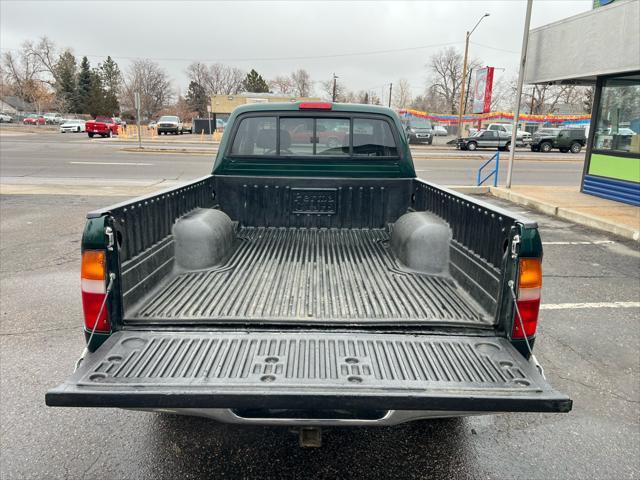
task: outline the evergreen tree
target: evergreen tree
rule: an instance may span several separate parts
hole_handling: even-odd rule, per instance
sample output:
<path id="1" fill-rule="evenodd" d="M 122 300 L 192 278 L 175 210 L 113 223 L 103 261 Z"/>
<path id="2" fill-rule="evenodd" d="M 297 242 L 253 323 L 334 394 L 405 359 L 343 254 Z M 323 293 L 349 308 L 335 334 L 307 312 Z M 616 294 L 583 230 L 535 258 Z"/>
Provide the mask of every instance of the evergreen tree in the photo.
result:
<path id="1" fill-rule="evenodd" d="M 57 101 L 60 109 L 66 112 L 74 109 L 77 104 L 76 98 L 77 82 L 77 66 L 75 57 L 69 50 L 65 50 L 60 56 L 55 66 L 55 76 L 57 80 L 55 86 Z"/>
<path id="2" fill-rule="evenodd" d="M 119 113 L 120 109 L 118 98 L 118 93 L 120 89 L 122 80 L 122 75 L 116 62 L 109 56 L 100 67 L 100 72 L 102 87 L 104 91 L 104 108 L 110 116 Z"/>
<path id="3" fill-rule="evenodd" d="M 207 113 L 207 109 L 208 99 L 204 87 L 195 81 L 191 81 L 189 85 L 188 91 L 186 95 L 186 101 L 192 111 L 197 111 L 199 116 L 205 116 Z"/>
<path id="4" fill-rule="evenodd" d="M 79 113 L 88 113 L 91 93 L 92 75 L 89 62 L 86 56 L 84 56 L 81 61 L 77 84 L 76 103 L 74 110 Z"/>
<path id="5" fill-rule="evenodd" d="M 243 87 L 246 92 L 259 93 L 269 93 L 269 88 L 267 82 L 263 78 L 263 77 L 256 72 L 253 68 L 247 75 L 243 83 Z"/>
<path id="6" fill-rule="evenodd" d="M 93 69 L 90 73 L 90 88 L 87 103 L 86 112 L 94 116 L 103 115 L 110 116 L 115 113 L 108 108 L 110 108 L 106 103 L 106 97 L 103 85 L 101 73 L 99 69 Z"/>

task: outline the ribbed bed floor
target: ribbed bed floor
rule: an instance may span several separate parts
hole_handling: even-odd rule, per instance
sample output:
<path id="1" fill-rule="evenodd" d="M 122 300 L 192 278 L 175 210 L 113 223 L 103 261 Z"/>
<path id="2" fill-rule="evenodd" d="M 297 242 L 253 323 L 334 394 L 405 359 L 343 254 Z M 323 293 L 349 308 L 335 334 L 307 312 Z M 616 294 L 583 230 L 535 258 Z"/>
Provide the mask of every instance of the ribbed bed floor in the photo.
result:
<path id="1" fill-rule="evenodd" d="M 260 320 L 274 323 L 326 321 L 334 323 L 390 323 L 394 321 L 417 322 L 433 321 L 457 324 L 489 324 L 490 320 L 462 289 L 450 278 L 431 276 L 404 271 L 388 247 L 389 231 L 382 229 L 326 229 L 243 227 L 238 232 L 239 240 L 237 249 L 224 266 L 201 271 L 184 273 L 171 278 L 158 288 L 134 314 L 129 320 L 166 320 L 192 322 L 212 320 Z"/>

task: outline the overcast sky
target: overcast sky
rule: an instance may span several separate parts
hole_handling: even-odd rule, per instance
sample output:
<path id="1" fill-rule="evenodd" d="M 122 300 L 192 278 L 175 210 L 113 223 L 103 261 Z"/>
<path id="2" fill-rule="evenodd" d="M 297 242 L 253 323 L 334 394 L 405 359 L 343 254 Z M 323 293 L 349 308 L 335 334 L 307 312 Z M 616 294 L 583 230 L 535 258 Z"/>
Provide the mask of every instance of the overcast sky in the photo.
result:
<path id="1" fill-rule="evenodd" d="M 506 69 L 495 74 L 511 78 L 517 74 L 526 2 L 518 0 L 493 1 L 355 2 L 294 2 L 116 1 L 97 2 L 0 0 L 0 46 L 2 50 L 18 48 L 23 41 L 46 35 L 60 46 L 71 47 L 77 56 L 87 55 L 93 66 L 110 54 L 125 71 L 130 58 L 141 57 L 154 59 L 168 71 L 176 88 L 185 92 L 187 85 L 185 69 L 192 61 L 214 62 L 218 61 L 247 70 L 253 67 L 267 79 L 300 68 L 308 69 L 315 81 L 330 79 L 334 71 L 350 89 L 381 90 L 383 85 L 405 77 L 410 81 L 414 94 L 422 93 L 427 75 L 426 64 L 430 55 L 447 45 L 464 48 L 465 31 L 473 27 L 482 14 L 489 13 L 471 37 L 470 55 L 489 65 Z M 592 0 L 534 0 L 531 28 L 533 28 L 592 9 Z M 380 52 L 400 49 L 405 51 Z"/>

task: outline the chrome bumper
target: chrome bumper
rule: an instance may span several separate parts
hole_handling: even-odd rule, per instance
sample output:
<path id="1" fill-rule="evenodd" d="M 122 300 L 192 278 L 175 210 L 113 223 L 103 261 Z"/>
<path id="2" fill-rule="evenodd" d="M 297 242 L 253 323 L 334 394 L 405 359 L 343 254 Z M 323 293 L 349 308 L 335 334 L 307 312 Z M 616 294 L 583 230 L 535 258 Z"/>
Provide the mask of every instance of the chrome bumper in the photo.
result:
<path id="1" fill-rule="evenodd" d="M 492 414 L 492 412 L 428 411 L 390 410 L 382 417 L 375 419 L 347 419 L 315 418 L 249 418 L 240 416 L 230 409 L 130 409 L 137 410 L 176 414 L 180 415 L 204 417 L 223 423 L 231 424 L 283 426 L 391 426 L 418 420 L 442 418 L 461 417 L 473 415 L 479 415 Z"/>

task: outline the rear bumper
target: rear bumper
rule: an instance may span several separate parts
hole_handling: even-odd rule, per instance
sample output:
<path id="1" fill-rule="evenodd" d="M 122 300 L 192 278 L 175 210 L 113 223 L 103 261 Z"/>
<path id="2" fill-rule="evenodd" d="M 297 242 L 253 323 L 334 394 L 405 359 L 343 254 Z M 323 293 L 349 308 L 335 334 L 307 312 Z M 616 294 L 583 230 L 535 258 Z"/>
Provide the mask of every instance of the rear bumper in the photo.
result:
<path id="1" fill-rule="evenodd" d="M 179 128 L 177 127 L 157 127 L 157 132 L 160 133 L 175 133 L 179 132 Z"/>
<path id="2" fill-rule="evenodd" d="M 284 417 L 279 417 L 272 415 L 246 417 L 241 415 L 236 409 L 135 409 L 133 410 L 149 411 L 207 418 L 221 423 L 245 425 L 296 426 L 321 426 L 325 427 L 332 426 L 346 427 L 353 426 L 392 426 L 419 420 L 470 416 L 482 414 L 480 412 L 401 410 L 387 410 L 377 418 L 333 418 L 329 417 L 305 418 L 299 418 L 289 413 Z M 490 414 L 495 412 L 484 412 L 484 414 Z"/>
<path id="3" fill-rule="evenodd" d="M 427 134 L 427 136 L 417 136 L 420 134 L 415 134 L 411 133 L 407 135 L 408 139 L 409 142 L 414 143 L 424 143 L 428 144 L 432 143 L 433 139 L 433 137 L 431 134 Z"/>

